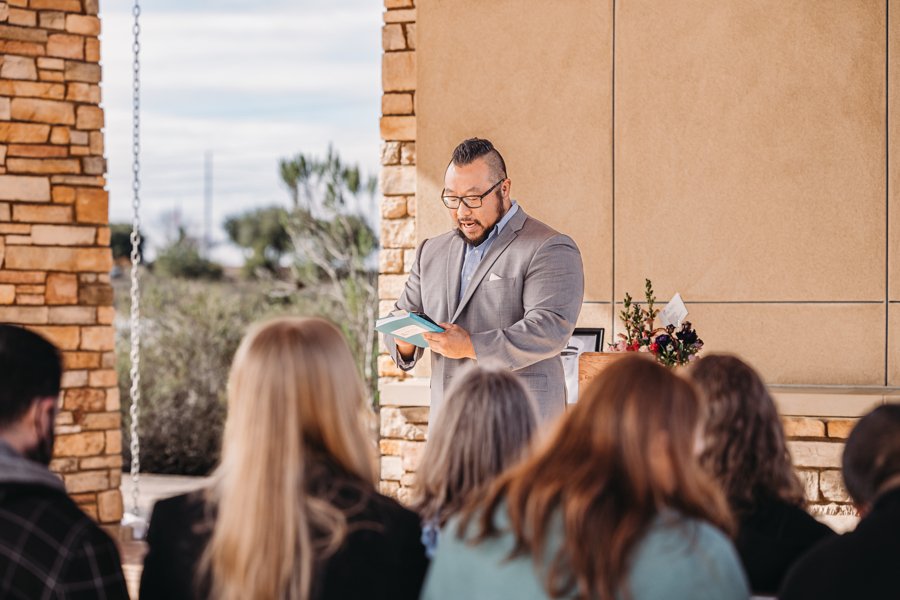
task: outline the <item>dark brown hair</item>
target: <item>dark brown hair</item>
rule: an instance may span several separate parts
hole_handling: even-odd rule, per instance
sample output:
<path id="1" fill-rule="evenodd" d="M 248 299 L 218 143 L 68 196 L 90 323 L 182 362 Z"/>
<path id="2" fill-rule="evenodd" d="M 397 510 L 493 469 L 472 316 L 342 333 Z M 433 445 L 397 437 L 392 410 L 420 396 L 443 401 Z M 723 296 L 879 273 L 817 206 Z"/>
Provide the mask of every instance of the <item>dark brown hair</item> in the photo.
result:
<path id="1" fill-rule="evenodd" d="M 37 399 L 59 396 L 61 383 L 62 363 L 59 352 L 54 345 L 40 335 L 18 326 L 0 323 L 0 405 L 0 427 L 5 427 L 21 419 Z"/>
<path id="2" fill-rule="evenodd" d="M 690 370 L 690 375 L 704 398 L 707 409 L 704 431 L 705 446 L 701 454 L 701 462 L 719 483 L 725 492 L 733 511 L 738 515 L 753 511 L 762 499 L 778 499 L 797 506 L 805 505 L 804 492 L 791 461 L 782 424 L 773 400 L 766 386 L 757 372 L 739 358 L 729 355 L 707 355 L 696 362 Z"/>
<path id="3" fill-rule="evenodd" d="M 883 490 L 886 484 L 900 475 L 900 405 L 892 404 L 878 407 L 860 420 L 851 432 L 846 444 L 843 456 L 843 477 L 848 491 L 858 505 L 863 506 L 871 504 Z"/>
<path id="4" fill-rule="evenodd" d="M 499 152 L 489 140 L 480 138 L 471 138 L 462 142 L 454 149 L 451 160 L 451 163 L 455 165 L 466 165 L 471 163 L 477 159 L 482 158 L 486 161 L 497 178 L 507 178 L 507 171 L 504 159 Z"/>
<path id="5" fill-rule="evenodd" d="M 669 507 L 688 517 L 706 520 L 730 532 L 732 523 L 722 492 L 696 462 L 693 447 L 701 413 L 700 401 L 691 384 L 653 361 L 637 356 L 627 356 L 609 366 L 585 389 L 578 402 L 561 420 L 555 430 L 531 457 L 501 476 L 482 502 L 469 508 L 460 523 L 461 536 L 472 522 L 476 522 L 474 544 L 499 533 L 494 521 L 498 510 L 505 506 L 515 543 L 512 556 L 531 554 L 538 571 L 545 574 L 545 589 L 552 598 L 577 593 L 578 597 L 614 598 L 626 580 L 634 549 L 660 511 Z M 670 490 L 654 475 L 652 451 L 661 439 L 666 441 L 672 480 Z M 562 545 L 551 555 L 551 519 L 560 516 L 563 528 Z"/>

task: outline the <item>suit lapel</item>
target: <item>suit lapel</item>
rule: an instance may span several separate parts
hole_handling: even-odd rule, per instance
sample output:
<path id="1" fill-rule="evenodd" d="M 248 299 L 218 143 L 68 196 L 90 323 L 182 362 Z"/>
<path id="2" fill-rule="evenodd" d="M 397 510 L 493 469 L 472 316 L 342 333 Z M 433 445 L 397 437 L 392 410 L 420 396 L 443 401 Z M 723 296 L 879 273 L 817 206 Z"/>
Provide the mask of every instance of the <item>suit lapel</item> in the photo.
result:
<path id="1" fill-rule="evenodd" d="M 498 237 L 494 241 L 472 276 L 472 281 L 468 284 L 464 295 L 450 320 L 451 324 L 458 318 L 479 285 L 485 276 L 502 253 L 517 236 L 523 226 L 527 217 L 520 205 L 518 212 L 514 215 Z M 456 293 L 458 297 L 461 266 L 456 273 Z"/>
<path id="2" fill-rule="evenodd" d="M 448 317 L 453 314 L 459 301 L 459 294 L 461 283 L 461 271 L 464 258 L 465 242 L 461 239 L 459 235 L 454 234 L 451 239 L 447 259 L 446 278 L 447 276 L 447 313 Z"/>

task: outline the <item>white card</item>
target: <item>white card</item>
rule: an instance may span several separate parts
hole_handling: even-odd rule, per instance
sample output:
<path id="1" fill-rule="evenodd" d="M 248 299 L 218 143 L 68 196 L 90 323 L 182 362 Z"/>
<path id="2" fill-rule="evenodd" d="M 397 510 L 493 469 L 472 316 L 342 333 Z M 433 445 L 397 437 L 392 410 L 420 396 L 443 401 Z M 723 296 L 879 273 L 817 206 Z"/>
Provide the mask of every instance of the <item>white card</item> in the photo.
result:
<path id="1" fill-rule="evenodd" d="M 419 334 L 429 332 L 429 330 L 422 327 L 418 325 L 409 325 L 404 327 L 399 328 L 393 332 L 393 336 L 404 338 L 409 338 Z"/>
<path id="2" fill-rule="evenodd" d="M 659 312 L 658 317 L 663 327 L 670 325 L 678 327 L 688 314 L 688 311 L 679 293 L 676 293 L 663 309 Z"/>

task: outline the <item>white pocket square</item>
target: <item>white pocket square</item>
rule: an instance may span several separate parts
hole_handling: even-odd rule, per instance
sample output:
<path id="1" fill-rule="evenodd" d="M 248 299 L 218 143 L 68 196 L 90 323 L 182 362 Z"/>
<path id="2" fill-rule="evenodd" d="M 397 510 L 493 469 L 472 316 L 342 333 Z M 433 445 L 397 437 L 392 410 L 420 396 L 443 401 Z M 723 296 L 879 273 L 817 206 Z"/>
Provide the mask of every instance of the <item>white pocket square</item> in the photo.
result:
<path id="1" fill-rule="evenodd" d="M 494 273 L 490 273 L 489 279 L 489 283 L 490 282 L 496 281 L 501 279 L 503 278 L 499 276 Z"/>

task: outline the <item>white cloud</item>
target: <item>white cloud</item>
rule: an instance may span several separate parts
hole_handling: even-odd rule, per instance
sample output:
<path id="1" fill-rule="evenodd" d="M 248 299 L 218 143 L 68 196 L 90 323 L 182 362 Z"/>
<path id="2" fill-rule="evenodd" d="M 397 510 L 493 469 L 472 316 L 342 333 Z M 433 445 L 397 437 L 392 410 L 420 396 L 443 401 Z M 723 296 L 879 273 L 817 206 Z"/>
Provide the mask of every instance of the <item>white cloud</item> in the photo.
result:
<path id="1" fill-rule="evenodd" d="M 142 209 L 151 242 L 165 237 L 158 224 L 161 215 L 179 206 L 187 225 L 199 234 L 203 216 L 203 159 L 207 149 L 214 153 L 214 223 L 219 226 L 226 215 L 257 206 L 287 201 L 277 175 L 277 160 L 300 152 L 322 154 L 331 142 L 346 160 L 358 163 L 373 175 L 378 167 L 378 123 L 380 91 L 380 4 L 366 0 L 353 3 L 301 2 L 285 6 L 271 1 L 225 10 L 186 2 L 157 13 L 152 5 L 145 6 L 141 19 L 142 129 Z M 131 219 L 131 15 L 120 5 L 103 14 L 102 57 L 111 220 L 119 221 Z"/>

